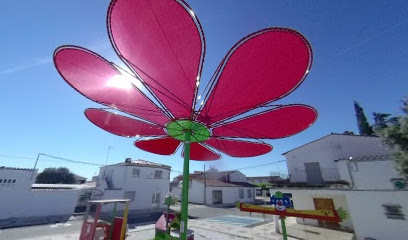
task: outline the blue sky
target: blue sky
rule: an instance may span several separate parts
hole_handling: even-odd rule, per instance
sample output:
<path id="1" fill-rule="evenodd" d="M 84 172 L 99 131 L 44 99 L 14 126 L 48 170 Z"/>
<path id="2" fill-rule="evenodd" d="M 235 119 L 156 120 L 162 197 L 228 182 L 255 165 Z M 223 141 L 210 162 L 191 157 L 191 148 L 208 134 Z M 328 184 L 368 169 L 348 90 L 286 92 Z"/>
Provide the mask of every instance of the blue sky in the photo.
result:
<path id="1" fill-rule="evenodd" d="M 353 106 L 353 100 L 359 101 L 370 119 L 373 111 L 399 114 L 400 100 L 407 94 L 408 86 L 407 75 L 408 39 L 408 1 L 252 1 L 248 0 L 210 1 L 190 0 L 188 2 L 200 20 L 206 37 L 207 48 L 202 80 L 209 79 L 222 58 L 233 44 L 246 35 L 263 28 L 276 26 L 293 28 L 301 32 L 311 43 L 314 55 L 314 61 L 308 78 L 295 92 L 278 102 L 282 104 L 304 103 L 315 107 L 319 113 L 318 121 L 309 129 L 293 137 L 269 141 L 274 147 L 274 152 L 254 158 L 230 158 L 225 156 L 217 162 L 191 162 L 190 170 L 202 170 L 204 165 L 217 167 L 221 170 L 234 169 L 264 164 L 284 159 L 281 153 L 330 133 L 348 130 L 357 132 Z M 52 56 L 54 49 L 63 44 L 79 45 L 97 52 L 113 62 L 120 63 L 110 45 L 106 29 L 106 13 L 109 0 L 91 1 L 54 1 L 50 0 L 36 1 L 1 1 L 0 74 L 0 100 L 2 108 L 0 118 L 0 166 L 33 167 L 36 155 L 40 152 L 74 160 L 105 164 L 108 146 L 112 146 L 108 163 L 122 162 L 126 157 L 137 158 L 168 164 L 178 171 L 182 171 L 182 159 L 179 152 L 175 156 L 165 157 L 141 151 L 133 146 L 133 140 L 112 135 L 94 126 L 82 115 L 85 108 L 99 106 L 76 92 L 63 81 L 52 63 Z M 41 156 L 38 168 L 64 166 L 81 175 L 89 177 L 98 172 L 98 167 L 69 163 Z M 241 170 L 249 176 L 267 175 L 272 171 L 285 171 L 286 163 Z M 3 155 L 27 158 L 3 157 Z"/>

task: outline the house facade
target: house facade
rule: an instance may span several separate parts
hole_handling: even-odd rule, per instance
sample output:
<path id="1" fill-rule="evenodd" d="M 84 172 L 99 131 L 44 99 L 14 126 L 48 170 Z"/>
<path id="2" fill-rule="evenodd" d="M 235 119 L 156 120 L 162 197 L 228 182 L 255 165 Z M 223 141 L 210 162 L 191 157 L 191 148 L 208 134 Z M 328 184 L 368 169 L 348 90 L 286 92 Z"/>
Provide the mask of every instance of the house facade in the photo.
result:
<path id="1" fill-rule="evenodd" d="M 127 158 L 124 162 L 103 167 L 101 167 L 97 182 L 96 188 L 104 192 L 103 197 L 105 199 L 131 199 L 129 210 L 142 210 L 147 211 L 156 210 L 160 210 L 165 207 L 163 202 L 165 197 L 169 192 L 170 174 L 171 166 L 160 164 L 143 160 L 134 160 Z M 108 205 L 105 207 L 113 207 Z"/>
<path id="2" fill-rule="evenodd" d="M 78 199 L 78 195 L 81 188 L 77 185 L 41 184 L 34 184 L 37 174 L 37 170 L 31 169 L 20 168 L 0 167 L 0 228 L 4 228 L 47 223 L 65 221 L 72 215 Z"/>
<path id="3" fill-rule="evenodd" d="M 289 182 L 282 189 L 274 189 L 270 191 L 280 191 L 291 194 L 295 209 L 335 209 L 342 208 L 348 212 L 349 217 L 338 224 L 306 219 L 297 219 L 298 223 L 315 225 L 354 231 L 358 240 L 373 239 L 404 239 L 408 234 L 408 230 L 405 226 L 408 212 L 408 193 L 404 179 L 400 176 L 394 168 L 390 150 L 379 137 L 374 137 L 354 135 L 331 134 L 282 154 L 286 157 L 289 175 Z"/>
<path id="4" fill-rule="evenodd" d="M 189 202 L 198 204 L 213 205 L 230 205 L 234 204 L 238 201 L 243 202 L 253 202 L 255 198 L 255 194 L 254 190 L 256 186 L 248 183 L 245 175 L 238 171 L 219 171 L 212 169 L 205 172 L 195 172 L 194 174 L 190 174 L 189 191 Z M 178 185 L 172 188 L 172 194 L 181 199 L 182 185 L 182 176 L 177 176 L 174 181 L 178 181 Z"/>

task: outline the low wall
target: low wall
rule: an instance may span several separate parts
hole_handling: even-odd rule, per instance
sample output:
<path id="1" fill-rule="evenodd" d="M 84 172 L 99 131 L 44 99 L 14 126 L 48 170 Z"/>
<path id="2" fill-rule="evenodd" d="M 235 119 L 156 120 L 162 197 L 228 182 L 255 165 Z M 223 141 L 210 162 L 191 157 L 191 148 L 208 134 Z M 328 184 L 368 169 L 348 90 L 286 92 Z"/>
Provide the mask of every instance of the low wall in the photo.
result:
<path id="1" fill-rule="evenodd" d="M 12 227 L 47 223 L 54 222 L 66 221 L 72 214 L 76 205 L 79 191 L 77 190 L 35 190 L 33 191 L 20 191 L 12 192 L 10 191 L 1 193 L 0 202 L 1 200 L 0 209 L 0 228 Z"/>

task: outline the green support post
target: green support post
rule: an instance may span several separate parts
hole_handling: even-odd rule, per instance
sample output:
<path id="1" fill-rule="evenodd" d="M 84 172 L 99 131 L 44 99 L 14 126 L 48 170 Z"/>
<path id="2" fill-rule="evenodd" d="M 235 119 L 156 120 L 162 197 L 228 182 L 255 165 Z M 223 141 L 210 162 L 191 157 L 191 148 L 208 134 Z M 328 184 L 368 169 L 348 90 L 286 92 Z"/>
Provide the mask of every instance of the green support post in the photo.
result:
<path id="1" fill-rule="evenodd" d="M 113 234 L 113 228 L 116 214 L 117 208 L 117 203 L 115 202 L 111 213 L 110 220 L 111 228 L 110 226 L 108 235 L 107 240 L 112 240 Z"/>
<path id="2" fill-rule="evenodd" d="M 186 129 L 184 133 L 185 134 L 184 155 L 183 179 L 182 192 L 182 207 L 181 212 L 180 233 L 180 240 L 186 240 L 187 238 L 187 231 L 188 209 L 188 201 L 189 179 L 189 171 L 190 149 L 190 138 L 192 133 L 190 129 Z"/>
<path id="3" fill-rule="evenodd" d="M 287 240 L 288 239 L 287 236 L 285 221 L 285 217 L 281 216 L 280 218 L 282 227 L 282 232 L 283 240 Z"/>

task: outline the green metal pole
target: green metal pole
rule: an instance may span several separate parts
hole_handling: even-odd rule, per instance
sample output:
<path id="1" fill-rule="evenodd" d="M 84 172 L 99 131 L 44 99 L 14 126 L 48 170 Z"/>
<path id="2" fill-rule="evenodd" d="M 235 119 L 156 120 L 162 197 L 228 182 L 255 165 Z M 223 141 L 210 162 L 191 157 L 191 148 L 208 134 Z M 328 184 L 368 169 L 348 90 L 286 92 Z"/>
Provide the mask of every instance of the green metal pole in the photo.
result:
<path id="1" fill-rule="evenodd" d="M 287 240 L 288 239 L 287 236 L 285 221 L 285 217 L 280 216 L 282 217 L 280 217 L 282 228 L 282 232 L 283 240 Z"/>
<path id="2" fill-rule="evenodd" d="M 116 214 L 117 208 L 117 203 L 115 202 L 111 213 L 110 220 L 110 226 L 107 240 L 112 240 L 113 232 L 113 228 Z"/>
<path id="3" fill-rule="evenodd" d="M 184 158 L 183 176 L 182 197 L 181 221 L 180 224 L 180 240 L 186 240 L 187 238 L 187 231 L 188 209 L 188 201 L 189 179 L 189 171 L 190 149 L 190 144 L 191 130 L 185 130 Z"/>

